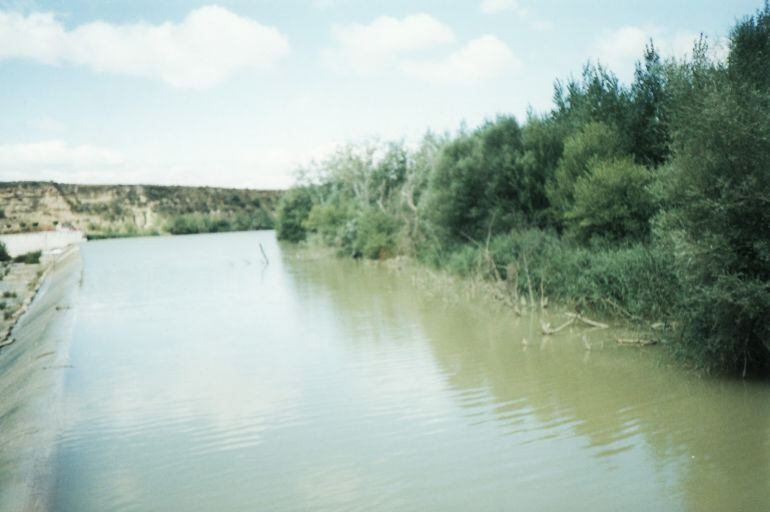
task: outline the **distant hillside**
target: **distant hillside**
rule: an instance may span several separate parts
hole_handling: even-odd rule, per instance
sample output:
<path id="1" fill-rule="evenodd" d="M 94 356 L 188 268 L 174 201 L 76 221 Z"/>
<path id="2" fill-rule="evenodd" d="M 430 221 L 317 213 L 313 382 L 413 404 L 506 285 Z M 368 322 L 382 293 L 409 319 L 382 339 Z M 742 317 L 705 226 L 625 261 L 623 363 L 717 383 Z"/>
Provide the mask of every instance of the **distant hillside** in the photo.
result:
<path id="1" fill-rule="evenodd" d="M 177 234 L 273 228 L 274 209 L 281 192 L 220 188 L 141 185 L 76 185 L 47 182 L 0 182 L 0 233 L 10 233 L 54 229 L 58 226 L 68 226 L 85 231 L 91 238 L 169 233 Z"/>

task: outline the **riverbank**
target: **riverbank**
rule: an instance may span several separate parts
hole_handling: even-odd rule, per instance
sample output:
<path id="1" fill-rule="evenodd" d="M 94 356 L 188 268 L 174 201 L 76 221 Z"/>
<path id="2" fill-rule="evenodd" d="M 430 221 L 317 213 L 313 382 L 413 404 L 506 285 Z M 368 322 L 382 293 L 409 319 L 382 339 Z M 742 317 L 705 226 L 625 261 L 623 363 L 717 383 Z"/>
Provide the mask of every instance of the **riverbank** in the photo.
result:
<path id="1" fill-rule="evenodd" d="M 616 348 L 624 349 L 637 348 L 648 349 L 667 346 L 666 331 L 662 322 L 648 320 L 622 313 L 615 308 L 590 308 L 588 304 L 568 300 L 561 296 L 549 296 L 542 285 L 529 287 L 525 283 L 521 289 L 509 280 L 491 278 L 488 274 L 481 272 L 459 273 L 450 268 L 436 268 L 409 256 L 400 255 L 384 260 L 358 260 L 360 265 L 382 267 L 397 275 L 397 279 L 404 279 L 447 307 L 463 307 L 480 311 L 491 311 L 519 319 L 524 318 L 533 325 L 526 339 L 516 339 L 511 342 L 526 347 L 531 345 L 540 346 L 554 340 L 578 337 L 588 334 L 591 339 L 582 342 L 586 352 Z M 347 259 L 336 250 L 322 244 L 318 239 L 311 239 L 298 245 L 292 253 L 292 258 L 308 261 L 321 261 L 338 258 Z M 662 354 L 662 358 L 667 359 L 669 354 Z"/>
<path id="2" fill-rule="evenodd" d="M 7 274 L 0 284 L 15 297 L 3 299 L 11 301 L 3 315 L 4 346 L 0 351 L 0 423 L 3 434 L 0 438 L 0 510 L 51 511 L 50 490 L 52 483 L 52 460 L 55 435 L 59 428 L 61 402 L 59 398 L 63 387 L 64 370 L 68 368 L 69 346 L 75 313 L 73 307 L 78 289 L 81 265 L 79 249 L 74 246 L 59 253 L 44 255 L 40 264 L 11 264 L 3 267 Z"/>

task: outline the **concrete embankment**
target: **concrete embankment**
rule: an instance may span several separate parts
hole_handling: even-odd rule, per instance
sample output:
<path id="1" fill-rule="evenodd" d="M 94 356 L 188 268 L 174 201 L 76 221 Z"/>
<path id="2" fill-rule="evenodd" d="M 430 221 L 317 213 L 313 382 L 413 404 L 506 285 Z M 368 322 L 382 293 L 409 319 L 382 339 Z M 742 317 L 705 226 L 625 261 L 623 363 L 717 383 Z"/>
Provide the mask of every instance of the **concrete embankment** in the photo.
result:
<path id="1" fill-rule="evenodd" d="M 54 441 L 61 415 L 58 409 L 74 322 L 76 301 L 81 273 L 81 261 L 78 247 L 71 247 L 49 261 L 33 299 L 13 327 L 10 336 L 14 342 L 0 349 L 0 510 L 35 511 L 52 509 L 49 502 Z"/>

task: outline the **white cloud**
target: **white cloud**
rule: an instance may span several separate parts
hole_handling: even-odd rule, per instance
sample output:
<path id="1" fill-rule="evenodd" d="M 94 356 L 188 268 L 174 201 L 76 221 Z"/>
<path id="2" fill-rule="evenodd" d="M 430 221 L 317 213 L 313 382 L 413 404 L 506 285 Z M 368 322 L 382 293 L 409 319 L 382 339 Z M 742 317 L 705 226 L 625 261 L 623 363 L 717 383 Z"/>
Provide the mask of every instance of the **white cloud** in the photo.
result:
<path id="1" fill-rule="evenodd" d="M 596 40 L 593 50 L 593 56 L 602 64 L 607 66 L 621 78 L 627 81 L 633 77 L 635 62 L 643 58 L 645 46 L 652 39 L 657 50 L 664 57 L 682 58 L 690 53 L 699 34 L 688 32 L 673 32 L 660 27 L 625 26 L 615 30 L 606 32 Z"/>
<path id="2" fill-rule="evenodd" d="M 337 145 L 309 147 L 303 149 L 269 146 L 251 148 L 239 154 L 210 151 L 185 159 L 153 158 L 131 158 L 116 150 L 87 144 L 76 145 L 60 140 L 46 140 L 34 142 L 10 144 L 0 144 L 0 181 L 55 181 L 67 183 L 112 184 L 161 184 L 174 185 L 242 187 L 269 189 L 286 188 L 293 183 L 295 170 L 331 153 Z"/>
<path id="3" fill-rule="evenodd" d="M 139 23 L 119 25 L 98 21 L 80 25 L 69 31 L 52 13 L 33 13 L 26 15 L 15 12 L 0 12 L 0 59 L 25 58 L 52 65 L 69 64 L 82 65 L 95 71 L 159 79 L 168 84 L 177 87 L 207 88 L 221 82 L 240 69 L 264 69 L 289 52 L 288 40 L 275 28 L 266 26 L 218 6 L 205 6 L 192 11 L 179 23 L 168 22 L 158 25 Z"/>
<path id="4" fill-rule="evenodd" d="M 332 36 L 338 46 L 323 53 L 323 57 L 336 69 L 350 71 L 363 75 L 385 70 L 398 70 L 412 77 L 437 83 L 466 85 L 497 76 L 507 70 L 519 68 L 521 64 L 508 46 L 495 36 L 485 35 L 469 42 L 463 47 L 444 57 L 419 57 L 418 54 L 455 42 L 455 36 L 451 28 L 427 14 L 416 14 L 400 19 L 384 16 L 376 19 L 368 24 L 356 24 L 332 27 Z"/>
<path id="5" fill-rule="evenodd" d="M 427 14 L 414 14 L 401 19 L 386 16 L 380 17 L 368 24 L 355 24 L 332 27 L 332 36 L 338 46 L 326 51 L 323 57 L 337 69 L 351 69 L 358 73 L 366 74 L 394 64 L 398 58 L 408 53 L 425 50 L 453 42 L 456 38 L 451 28 Z"/>
<path id="6" fill-rule="evenodd" d="M 469 42 L 466 46 L 442 59 L 436 60 L 415 60 L 404 62 L 403 68 L 406 73 L 415 77 L 435 82 L 468 85 L 487 79 L 493 78 L 509 70 L 515 70 L 521 68 L 521 63 L 508 46 L 495 36 L 486 35 Z"/>

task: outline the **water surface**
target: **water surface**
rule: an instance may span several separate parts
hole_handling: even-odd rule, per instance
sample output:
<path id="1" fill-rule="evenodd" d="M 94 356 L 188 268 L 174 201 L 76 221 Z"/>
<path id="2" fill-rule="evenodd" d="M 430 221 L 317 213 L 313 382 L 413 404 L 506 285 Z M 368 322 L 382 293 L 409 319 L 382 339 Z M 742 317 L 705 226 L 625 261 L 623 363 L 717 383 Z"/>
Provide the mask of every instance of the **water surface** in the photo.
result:
<path id="1" fill-rule="evenodd" d="M 272 232 L 92 241 L 83 246 L 84 275 L 65 386 L 65 426 L 59 436 L 54 501 L 59 511 L 422 510 L 762 510 L 770 503 L 770 390 L 766 384 L 701 379 L 661 363 L 655 351 L 601 345 L 603 333 L 589 334 L 592 351 L 585 350 L 580 329 L 543 339 L 534 320 L 471 304 L 450 304 L 398 272 L 350 261 L 308 258 L 276 243 Z M 263 265 L 259 242 L 265 247 L 270 265 Z"/>

